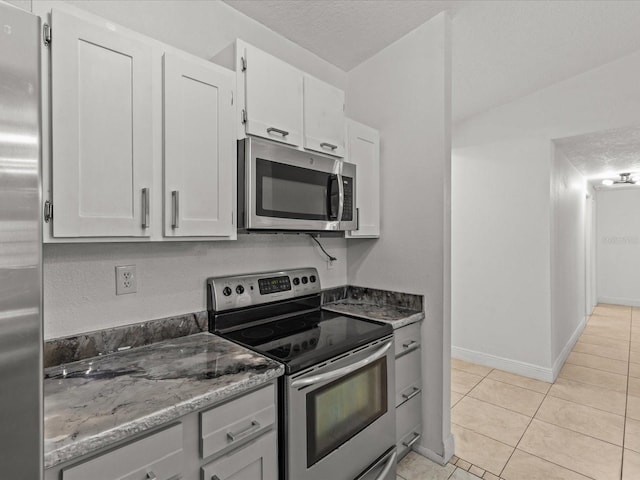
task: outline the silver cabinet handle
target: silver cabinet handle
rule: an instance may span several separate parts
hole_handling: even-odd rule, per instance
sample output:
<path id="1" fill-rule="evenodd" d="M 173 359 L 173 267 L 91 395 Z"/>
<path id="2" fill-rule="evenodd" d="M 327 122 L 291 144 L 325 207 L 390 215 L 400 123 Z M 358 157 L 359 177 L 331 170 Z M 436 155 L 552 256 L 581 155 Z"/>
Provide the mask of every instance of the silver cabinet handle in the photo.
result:
<path id="1" fill-rule="evenodd" d="M 149 188 L 142 188 L 142 223 L 141 225 L 143 229 L 149 228 Z"/>
<path id="2" fill-rule="evenodd" d="M 359 208 L 356 208 L 356 231 L 359 230 L 360 223 L 359 214 Z"/>
<path id="3" fill-rule="evenodd" d="M 337 174 L 338 187 L 339 193 L 339 205 L 337 219 L 338 221 L 342 221 L 343 212 L 344 208 L 344 190 L 343 179 L 341 174 Z"/>
<path id="4" fill-rule="evenodd" d="M 322 148 L 326 148 L 332 150 L 332 151 L 337 149 L 338 147 L 339 146 L 335 145 L 325 142 L 320 143 L 320 145 Z"/>
<path id="5" fill-rule="evenodd" d="M 407 442 L 403 441 L 402 444 L 406 447 L 410 448 L 411 447 L 421 438 L 421 434 L 414 432 L 414 438 L 411 440 Z"/>
<path id="6" fill-rule="evenodd" d="M 250 434 L 260 429 L 261 427 L 260 423 L 254 419 L 250 425 L 246 428 L 238 432 L 228 432 L 227 435 L 228 439 L 233 442 Z"/>
<path id="7" fill-rule="evenodd" d="M 267 133 L 275 133 L 279 134 L 283 137 L 285 137 L 289 135 L 289 132 L 284 130 L 273 127 L 270 127 L 266 129 Z"/>
<path id="8" fill-rule="evenodd" d="M 418 345 L 418 342 L 413 340 L 412 340 L 408 342 L 403 344 L 403 348 L 408 349 L 414 347 Z"/>
<path id="9" fill-rule="evenodd" d="M 156 480 L 157 478 L 155 474 L 151 471 L 152 472 L 148 472 L 146 477 L 147 479 L 148 480 Z"/>
<path id="10" fill-rule="evenodd" d="M 407 400 L 408 400 L 414 397 L 420 393 L 421 391 L 422 390 L 418 387 L 415 387 L 414 385 L 412 392 L 407 394 L 408 393 L 403 393 L 402 396 L 404 398 Z"/>
<path id="11" fill-rule="evenodd" d="M 381 472 L 376 478 L 376 480 L 384 480 L 387 476 L 395 461 L 397 455 L 397 451 L 394 451 L 389 458 L 384 468 Z"/>
<path id="12" fill-rule="evenodd" d="M 175 229 L 179 228 L 179 191 L 175 190 L 172 193 L 172 228 Z"/>
<path id="13" fill-rule="evenodd" d="M 309 377 L 299 378 L 293 381 L 290 385 L 294 388 L 310 385 L 337 378 L 346 375 L 363 367 L 384 356 L 393 343 L 390 341 L 374 352 L 374 353 L 367 357 L 350 365 L 334 370 Z"/>

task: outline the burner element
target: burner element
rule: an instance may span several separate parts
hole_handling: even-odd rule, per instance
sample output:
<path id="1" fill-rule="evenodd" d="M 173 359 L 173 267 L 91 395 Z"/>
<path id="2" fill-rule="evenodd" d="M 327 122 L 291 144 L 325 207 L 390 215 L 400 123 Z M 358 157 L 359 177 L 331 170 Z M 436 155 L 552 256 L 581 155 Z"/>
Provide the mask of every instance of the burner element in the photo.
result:
<path id="1" fill-rule="evenodd" d="M 268 327 L 254 327 L 241 332 L 242 337 L 249 339 L 255 339 L 268 338 L 274 334 L 274 330 Z"/>

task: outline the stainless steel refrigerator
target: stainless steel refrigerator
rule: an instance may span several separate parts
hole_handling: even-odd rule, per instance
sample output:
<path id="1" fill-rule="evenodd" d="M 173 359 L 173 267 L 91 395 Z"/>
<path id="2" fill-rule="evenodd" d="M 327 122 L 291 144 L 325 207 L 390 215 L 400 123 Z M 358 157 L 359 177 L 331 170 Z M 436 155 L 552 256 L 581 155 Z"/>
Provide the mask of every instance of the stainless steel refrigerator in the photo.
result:
<path id="1" fill-rule="evenodd" d="M 27 12 L 0 2 L 0 478 L 16 480 L 37 480 L 42 478 L 42 337 L 41 294 L 42 290 L 41 201 L 40 158 L 41 154 L 40 107 L 40 23 L 39 18 Z"/>

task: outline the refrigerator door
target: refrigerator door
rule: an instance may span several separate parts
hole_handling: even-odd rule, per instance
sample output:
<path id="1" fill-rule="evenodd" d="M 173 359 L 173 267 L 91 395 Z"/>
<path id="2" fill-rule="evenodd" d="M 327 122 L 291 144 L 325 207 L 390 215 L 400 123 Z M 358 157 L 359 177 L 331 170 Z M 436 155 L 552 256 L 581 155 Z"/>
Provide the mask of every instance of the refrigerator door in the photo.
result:
<path id="1" fill-rule="evenodd" d="M 40 20 L 34 15 L 0 2 L 0 468 L 0 477 L 10 479 L 42 479 L 42 331 L 41 308 L 42 273 L 41 264 L 41 202 L 40 159 L 41 144 L 40 123 Z"/>

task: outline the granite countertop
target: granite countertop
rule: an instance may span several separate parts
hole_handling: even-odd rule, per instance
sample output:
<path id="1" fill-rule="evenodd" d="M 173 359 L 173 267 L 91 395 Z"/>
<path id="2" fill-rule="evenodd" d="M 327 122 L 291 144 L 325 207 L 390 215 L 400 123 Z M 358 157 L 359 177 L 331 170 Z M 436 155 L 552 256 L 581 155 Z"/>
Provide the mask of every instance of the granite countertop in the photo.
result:
<path id="1" fill-rule="evenodd" d="M 393 305 L 380 305 L 354 301 L 353 299 L 345 299 L 332 303 L 323 305 L 322 308 L 326 310 L 350 315 L 356 317 L 379 321 L 391 324 L 395 330 L 407 325 L 421 321 L 425 318 L 424 312 Z"/>
<path id="2" fill-rule="evenodd" d="M 46 369 L 44 384 L 44 467 L 48 468 L 127 438 L 131 435 L 168 423 L 184 415 L 212 405 L 233 395 L 268 382 L 284 374 L 284 367 L 278 363 L 210 333 L 200 333 L 192 335 Z"/>

